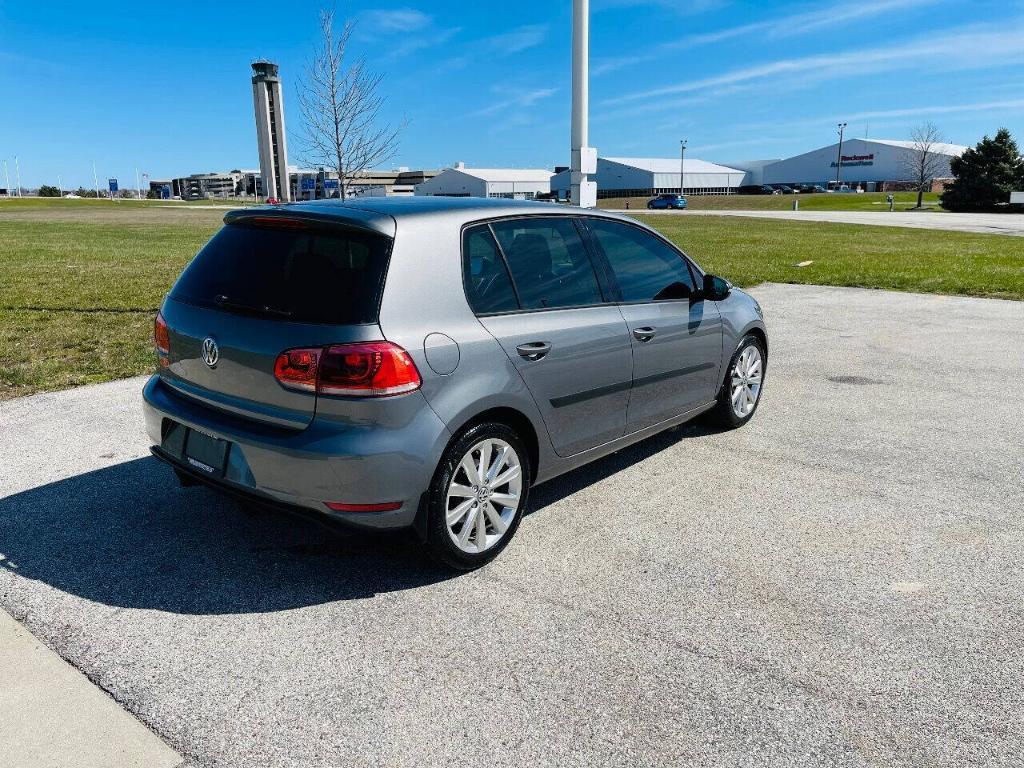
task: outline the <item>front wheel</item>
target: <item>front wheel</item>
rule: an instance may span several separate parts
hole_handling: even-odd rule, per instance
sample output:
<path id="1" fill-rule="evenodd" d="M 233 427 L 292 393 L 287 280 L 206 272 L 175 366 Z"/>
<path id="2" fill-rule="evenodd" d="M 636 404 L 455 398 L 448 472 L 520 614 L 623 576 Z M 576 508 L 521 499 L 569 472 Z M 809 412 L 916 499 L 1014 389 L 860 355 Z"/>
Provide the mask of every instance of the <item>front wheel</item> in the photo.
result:
<path id="1" fill-rule="evenodd" d="M 711 413 L 715 421 L 721 426 L 728 429 L 735 428 L 743 425 L 752 418 L 758 406 L 761 394 L 767 359 L 767 354 L 761 341 L 756 335 L 748 334 L 742 340 L 733 354 L 720 391 L 717 404 Z"/>
<path id="2" fill-rule="evenodd" d="M 530 472 L 529 455 L 517 433 L 505 424 L 491 422 L 475 425 L 448 446 L 434 477 L 429 494 L 427 544 L 433 557 L 449 567 L 469 571 L 492 560 L 507 546 L 517 529 L 528 499 Z"/>
<path id="3" fill-rule="evenodd" d="M 653 210 L 655 206 L 651 203 L 649 203 L 648 202 L 647 207 L 649 210 Z"/>

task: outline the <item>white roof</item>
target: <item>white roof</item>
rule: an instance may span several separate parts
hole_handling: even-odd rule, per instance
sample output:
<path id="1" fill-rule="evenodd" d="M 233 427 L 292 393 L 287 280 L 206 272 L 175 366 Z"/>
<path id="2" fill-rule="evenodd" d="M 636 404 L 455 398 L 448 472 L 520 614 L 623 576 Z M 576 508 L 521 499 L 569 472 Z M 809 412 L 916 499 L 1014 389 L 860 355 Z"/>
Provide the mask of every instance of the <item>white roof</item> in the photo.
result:
<path id="1" fill-rule="evenodd" d="M 654 173 L 680 173 L 680 158 L 665 159 L 659 158 L 640 158 L 604 157 L 603 160 L 637 168 Z M 699 159 L 686 157 L 685 162 L 685 173 L 690 174 L 743 174 L 744 171 L 720 165 Z"/>
<path id="2" fill-rule="evenodd" d="M 960 156 L 969 147 L 947 143 L 933 143 L 931 149 L 931 151 L 937 154 L 941 154 L 953 156 Z M 861 139 L 867 143 L 872 143 L 904 148 L 909 149 L 915 149 L 915 143 L 911 141 L 876 139 Z"/>
<path id="3" fill-rule="evenodd" d="M 455 168 L 451 169 L 490 182 L 548 182 L 553 174 L 550 170 L 540 169 L 487 168 Z"/>

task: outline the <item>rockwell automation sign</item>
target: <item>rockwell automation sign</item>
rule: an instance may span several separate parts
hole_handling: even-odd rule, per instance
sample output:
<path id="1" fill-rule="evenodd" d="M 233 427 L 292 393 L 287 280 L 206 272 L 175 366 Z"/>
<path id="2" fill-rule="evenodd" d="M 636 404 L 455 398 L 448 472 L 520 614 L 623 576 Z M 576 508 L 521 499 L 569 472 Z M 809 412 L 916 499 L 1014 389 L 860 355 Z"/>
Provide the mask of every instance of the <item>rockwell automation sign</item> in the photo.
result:
<path id="1" fill-rule="evenodd" d="M 873 166 L 874 157 L 874 153 L 863 155 L 841 155 L 841 163 L 842 167 L 868 166 Z M 834 161 L 830 163 L 830 167 L 835 168 L 838 162 Z"/>

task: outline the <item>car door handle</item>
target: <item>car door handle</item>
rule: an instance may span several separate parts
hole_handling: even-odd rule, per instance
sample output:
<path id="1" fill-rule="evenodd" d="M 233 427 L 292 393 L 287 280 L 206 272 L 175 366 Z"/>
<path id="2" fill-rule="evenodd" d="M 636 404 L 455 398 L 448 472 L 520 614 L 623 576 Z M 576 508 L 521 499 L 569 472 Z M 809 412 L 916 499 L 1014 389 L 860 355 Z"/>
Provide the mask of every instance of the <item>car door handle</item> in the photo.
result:
<path id="1" fill-rule="evenodd" d="M 547 342 L 532 342 L 518 345 L 516 348 L 519 355 L 528 360 L 532 361 L 536 361 L 541 359 L 551 351 L 552 345 Z"/>
<path id="2" fill-rule="evenodd" d="M 633 336 L 642 342 L 650 341 L 655 336 L 657 331 L 654 327 L 641 327 L 633 329 Z"/>

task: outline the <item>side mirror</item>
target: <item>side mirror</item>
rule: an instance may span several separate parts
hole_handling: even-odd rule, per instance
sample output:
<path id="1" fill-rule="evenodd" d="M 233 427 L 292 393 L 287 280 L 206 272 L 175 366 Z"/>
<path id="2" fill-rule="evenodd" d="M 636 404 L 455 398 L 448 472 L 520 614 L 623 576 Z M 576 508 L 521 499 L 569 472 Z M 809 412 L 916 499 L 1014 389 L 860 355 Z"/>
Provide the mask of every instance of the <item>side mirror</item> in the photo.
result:
<path id="1" fill-rule="evenodd" d="M 733 285 L 723 278 L 709 274 L 705 274 L 701 293 L 703 298 L 716 301 L 725 299 L 729 294 Z"/>

